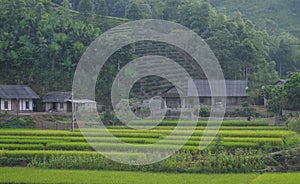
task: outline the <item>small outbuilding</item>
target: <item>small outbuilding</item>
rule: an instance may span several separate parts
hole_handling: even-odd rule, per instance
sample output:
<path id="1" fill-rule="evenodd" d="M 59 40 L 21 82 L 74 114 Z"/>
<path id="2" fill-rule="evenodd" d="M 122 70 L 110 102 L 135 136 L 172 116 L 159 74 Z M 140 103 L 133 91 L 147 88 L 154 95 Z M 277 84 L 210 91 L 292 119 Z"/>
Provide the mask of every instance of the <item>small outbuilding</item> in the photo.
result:
<path id="1" fill-rule="evenodd" d="M 83 109 L 89 112 L 97 112 L 97 105 L 95 101 L 87 99 L 73 99 L 72 101 L 72 92 L 50 92 L 48 93 L 42 97 L 42 103 L 44 103 L 46 112 L 72 112 L 72 104 L 76 111 L 80 109 L 83 110 Z"/>
<path id="2" fill-rule="evenodd" d="M 35 109 L 35 101 L 40 98 L 39 97 L 29 86 L 23 85 L 0 85 L 0 111 L 24 112 L 33 112 Z"/>
<path id="3" fill-rule="evenodd" d="M 284 85 L 284 83 L 287 81 L 283 79 L 280 79 L 274 83 L 275 88 L 276 87 Z"/>
<path id="4" fill-rule="evenodd" d="M 68 101 L 72 99 L 72 92 L 50 92 L 48 93 L 42 97 L 42 103 L 46 104 L 45 105 L 45 111 L 48 112 L 72 112 L 72 103 Z"/>

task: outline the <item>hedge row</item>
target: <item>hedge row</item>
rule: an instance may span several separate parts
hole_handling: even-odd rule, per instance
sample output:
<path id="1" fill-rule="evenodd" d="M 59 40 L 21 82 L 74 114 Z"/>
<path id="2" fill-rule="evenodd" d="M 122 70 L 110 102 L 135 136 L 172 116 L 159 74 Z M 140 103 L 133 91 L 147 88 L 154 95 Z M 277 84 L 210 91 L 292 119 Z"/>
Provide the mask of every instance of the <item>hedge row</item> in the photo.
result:
<path id="1" fill-rule="evenodd" d="M 153 145 L 149 146 L 144 144 L 134 144 L 134 146 L 131 144 L 112 144 L 104 142 L 100 143 L 90 143 L 92 144 L 85 143 L 79 142 L 81 143 L 50 143 L 47 147 L 48 150 L 76 150 L 93 151 L 94 149 L 103 151 L 107 152 L 114 151 L 122 151 L 126 152 L 130 150 L 133 151 L 141 151 L 143 150 L 152 152 L 161 151 L 166 151 L 172 149 L 177 149 L 179 145 L 178 141 L 170 141 L 166 144 L 161 144 Z M 236 141 L 234 142 L 223 142 L 222 145 L 226 148 L 256 148 L 262 145 L 258 142 L 248 142 Z M 199 145 L 200 142 L 196 141 L 188 141 L 181 149 L 185 150 L 196 151 L 199 149 L 199 146 L 203 146 L 203 144 Z M 208 146 L 212 146 L 216 144 L 215 140 Z M 207 146 L 209 145 L 204 145 Z"/>
<path id="2" fill-rule="evenodd" d="M 33 157 L 42 158 L 47 158 L 53 156 L 63 155 L 74 156 L 81 156 L 96 155 L 100 155 L 101 157 L 101 154 L 97 152 L 87 151 L 75 151 L 57 150 L 0 150 L 0 157 L 15 158 L 35 158 Z M 113 152 L 109 152 L 111 153 L 105 153 L 108 155 L 121 156 L 125 154 L 128 156 L 128 155 L 132 157 L 139 156 L 141 156 L 141 154 L 135 153 L 128 153 L 122 152 L 124 153 Z"/>
<path id="3" fill-rule="evenodd" d="M 20 139 L 0 139 L 0 144 L 42 144 L 45 146 L 54 143 L 59 143 L 61 144 L 75 142 L 81 143 L 85 143 L 86 142 L 84 138 L 78 140 L 76 136 L 74 140 L 73 137 L 69 137 L 69 139 L 64 140 L 66 141 L 60 140 L 46 140 L 40 139 L 42 140 Z M 259 145 L 267 144 L 277 146 L 283 145 L 283 141 L 282 138 L 269 138 L 243 137 L 225 137 L 221 140 L 224 142 L 253 142 L 261 144 Z M 118 139 L 120 140 L 128 143 L 143 144 L 153 144 L 159 141 L 161 139 L 149 138 L 127 138 L 122 137 Z M 218 139 L 215 137 L 210 137 L 192 136 L 186 144 L 189 145 L 198 145 L 201 139 L 202 140 L 209 140 L 213 139 L 215 141 Z M 113 139 L 104 137 L 96 137 L 94 138 L 90 138 L 87 140 L 91 143 L 98 143 L 102 142 L 107 143 L 112 143 L 116 142 Z M 170 136 L 168 139 L 170 144 L 178 144 L 179 141 L 187 139 L 187 137 L 183 136 Z"/>
<path id="4" fill-rule="evenodd" d="M 118 137 L 150 137 L 155 138 L 159 136 L 165 136 L 169 134 L 174 133 L 174 135 L 188 135 L 190 134 L 192 130 L 179 130 L 175 132 L 172 131 L 174 130 L 142 130 L 122 129 L 124 130 L 118 129 L 114 129 L 109 131 L 114 135 Z M 221 130 L 217 133 L 223 136 L 236 137 L 280 137 L 297 134 L 293 132 L 286 130 L 275 130 L 277 131 L 269 130 Z M 195 130 L 194 132 L 193 130 L 193 135 L 200 136 L 204 133 L 204 130 Z M 208 130 L 207 129 L 206 134 L 210 134 L 211 132 L 212 136 L 218 130 Z M 101 134 L 101 131 L 99 131 L 98 136 L 102 135 Z M 88 136 L 91 134 L 87 134 Z"/>
<path id="5" fill-rule="evenodd" d="M 34 167 L 66 169 L 93 169 L 100 170 L 98 169 L 115 170 L 137 171 L 166 172 L 187 172 L 202 173 L 207 172 L 211 173 L 230 172 L 253 172 L 265 168 L 266 155 L 262 151 L 258 150 L 244 149 L 246 150 L 239 149 L 232 151 L 228 151 L 224 150 L 216 153 L 209 150 L 193 153 L 186 151 L 176 153 L 167 159 L 163 160 L 163 161 L 148 165 L 141 165 L 133 166 L 126 164 L 121 164 L 105 158 L 101 155 L 84 155 L 80 156 L 64 155 L 52 156 L 46 159 L 39 159 L 37 158 L 33 159 L 29 166 Z M 141 161 L 136 160 L 136 157 L 132 157 L 131 163 L 141 163 Z M 142 157 L 144 159 L 148 158 Z"/>
<path id="6" fill-rule="evenodd" d="M 43 150 L 44 148 L 45 147 L 41 144 L 0 144 L 0 149 L 5 150 Z"/>
<path id="7" fill-rule="evenodd" d="M 0 142 L 8 140 L 18 140 L 18 142 L 23 143 L 28 143 L 26 142 L 33 143 L 41 143 L 45 142 L 45 143 L 49 142 L 66 141 L 85 141 L 85 138 L 83 137 L 77 137 L 79 136 L 73 137 L 65 136 L 61 137 L 45 136 L 15 136 L 9 135 L 11 136 L 0 136 Z"/>
<path id="8" fill-rule="evenodd" d="M 269 124 L 268 122 L 264 121 L 257 120 L 253 121 L 239 120 L 224 120 L 221 125 L 224 126 L 268 126 Z M 156 125 L 156 123 L 150 120 L 136 120 L 129 123 L 132 125 L 136 125 L 151 126 Z M 179 121 L 173 120 L 163 120 L 157 125 L 160 126 L 177 126 L 178 122 Z M 197 126 L 206 126 L 209 124 L 210 126 L 214 126 L 219 125 L 219 122 L 210 121 L 208 124 L 208 121 L 198 121 L 197 124 Z M 182 121 L 181 120 L 182 124 L 189 126 L 190 125 L 194 125 L 195 123 L 196 122 L 188 121 Z"/>
<path id="9" fill-rule="evenodd" d="M 12 129 L 5 129 L 0 131 L 0 136 L 10 136 L 8 135 L 15 136 L 82 136 L 80 132 L 74 132 L 58 130 L 36 130 Z"/>
<path id="10" fill-rule="evenodd" d="M 284 126 L 226 126 L 224 127 L 207 127 L 210 129 L 229 130 L 288 130 L 288 128 Z M 175 126 L 156 126 L 156 127 L 152 129 L 156 130 L 173 130 L 177 127 Z M 125 126 L 111 126 L 107 128 L 110 130 L 119 129 L 132 129 L 132 128 Z M 199 126 L 194 129 L 196 130 L 203 130 L 207 128 L 204 126 Z M 181 128 L 183 129 L 190 129 L 193 127 L 186 126 L 184 127 Z M 141 126 L 137 128 L 143 128 L 143 126 Z M 98 130 L 93 130 L 96 131 Z M 78 129 L 77 131 L 79 131 Z M 91 131 L 93 131 L 92 129 Z"/>

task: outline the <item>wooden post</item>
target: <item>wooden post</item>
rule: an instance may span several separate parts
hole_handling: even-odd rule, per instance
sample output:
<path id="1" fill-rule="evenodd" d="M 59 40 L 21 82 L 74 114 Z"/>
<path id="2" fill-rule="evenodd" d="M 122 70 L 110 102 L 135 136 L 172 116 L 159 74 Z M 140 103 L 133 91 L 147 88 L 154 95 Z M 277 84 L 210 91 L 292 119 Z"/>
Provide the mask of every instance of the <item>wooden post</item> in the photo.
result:
<path id="1" fill-rule="evenodd" d="M 72 103 L 71 101 L 72 105 L 72 132 L 76 131 L 74 130 L 75 128 L 75 111 L 74 113 L 75 109 L 74 99 L 73 90 L 72 93 Z"/>

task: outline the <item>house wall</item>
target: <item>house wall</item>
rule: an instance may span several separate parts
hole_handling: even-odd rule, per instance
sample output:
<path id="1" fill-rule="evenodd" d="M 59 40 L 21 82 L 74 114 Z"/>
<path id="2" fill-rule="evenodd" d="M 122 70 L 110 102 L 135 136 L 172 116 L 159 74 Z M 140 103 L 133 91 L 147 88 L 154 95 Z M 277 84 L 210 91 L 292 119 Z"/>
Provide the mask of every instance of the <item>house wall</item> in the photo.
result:
<path id="1" fill-rule="evenodd" d="M 13 99 L 0 99 L 0 110 L 3 111 L 8 110 L 6 111 L 23 112 L 32 112 L 33 110 L 33 100 L 31 99 L 17 99 L 19 100 Z M 9 108 L 5 109 L 5 101 L 9 102 L 8 103 L 8 107 Z M 28 102 L 28 108 L 26 108 L 26 102 Z"/>
<path id="2" fill-rule="evenodd" d="M 52 103 L 45 103 L 45 111 L 48 112 L 49 112 L 49 109 L 52 109 Z"/>
<path id="3" fill-rule="evenodd" d="M 58 103 L 57 106 L 57 111 L 60 112 L 67 112 L 67 103 Z M 61 105 L 62 105 L 62 106 L 61 107 Z"/>
<path id="4" fill-rule="evenodd" d="M 166 98 L 166 102 L 167 108 L 175 109 L 180 108 L 181 108 L 181 102 L 179 97 L 177 98 Z"/>
<path id="5" fill-rule="evenodd" d="M 6 110 L 11 111 L 12 109 L 12 103 L 11 99 L 0 99 L 0 107 L 1 105 L 0 109 L 1 111 L 5 111 Z M 5 107 L 5 101 L 8 101 L 8 108 L 7 109 L 3 108 Z"/>
<path id="6" fill-rule="evenodd" d="M 209 97 L 199 97 L 199 103 L 200 105 L 204 105 L 211 106 L 213 104 L 219 103 L 217 102 L 220 100 L 223 102 L 220 104 L 225 104 L 225 100 L 220 97 L 213 97 L 215 98 Z M 239 105 L 243 102 L 247 100 L 247 97 L 227 97 L 226 100 L 226 104 L 229 105 Z M 196 104 L 198 103 L 198 97 L 189 97 L 187 101 L 188 105 L 186 105 L 190 108 L 196 108 Z"/>
<path id="7" fill-rule="evenodd" d="M 227 97 L 227 102 L 225 102 L 229 105 L 241 105 L 241 103 L 247 100 L 247 97 Z"/>
<path id="8" fill-rule="evenodd" d="M 96 103 L 77 103 L 79 104 L 75 104 L 76 111 L 85 110 L 83 111 L 92 112 L 97 112 L 97 110 Z"/>
<path id="9" fill-rule="evenodd" d="M 23 111 L 33 111 L 33 100 L 31 99 L 20 99 L 19 102 L 19 108 L 18 110 L 22 112 Z M 30 103 L 28 105 L 30 106 L 26 107 L 26 103 Z"/>
<path id="10" fill-rule="evenodd" d="M 208 106 L 212 104 L 211 98 L 209 97 L 188 97 L 186 101 L 186 107 L 189 108 L 196 108 L 200 106 L 201 105 L 206 105 Z"/>
<path id="11" fill-rule="evenodd" d="M 48 112 L 50 108 L 52 111 L 53 109 L 53 104 L 57 107 L 56 108 L 55 110 L 58 112 L 67 112 L 67 110 L 68 106 L 66 102 L 62 102 L 62 106 L 61 107 L 61 103 L 49 103 L 45 103 L 45 111 Z"/>
<path id="12" fill-rule="evenodd" d="M 182 108 L 197 108 L 197 104 L 202 105 L 210 106 L 213 104 L 217 104 L 219 100 L 223 101 L 219 104 L 225 104 L 225 100 L 223 98 L 219 97 L 213 97 L 215 98 L 209 97 L 190 97 L 182 99 L 182 103 L 181 101 Z M 229 105 L 241 105 L 241 103 L 247 100 L 247 97 L 227 97 L 226 100 L 226 104 Z M 178 98 L 166 98 L 164 99 L 167 103 L 168 108 L 181 108 L 180 105 L 180 100 L 179 96 Z"/>

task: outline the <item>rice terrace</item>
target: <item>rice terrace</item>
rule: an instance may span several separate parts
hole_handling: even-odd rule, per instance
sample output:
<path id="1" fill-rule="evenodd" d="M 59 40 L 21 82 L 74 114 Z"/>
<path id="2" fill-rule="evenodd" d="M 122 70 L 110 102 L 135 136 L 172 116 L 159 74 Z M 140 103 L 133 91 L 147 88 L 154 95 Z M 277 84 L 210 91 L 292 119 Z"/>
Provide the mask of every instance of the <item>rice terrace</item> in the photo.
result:
<path id="1" fill-rule="evenodd" d="M 59 184 L 63 183 L 140 184 L 182 184 L 300 184 L 300 0 L 253 0 L 249 1 L 231 0 L 1 0 L 0 5 L 0 183 L 19 184 L 44 183 Z"/>
<path id="2" fill-rule="evenodd" d="M 284 153 L 269 154 L 278 150 L 287 149 L 299 144 L 300 135 L 282 126 L 269 126 L 267 121 L 225 120 L 216 138 L 206 150 L 199 151 L 199 141 L 206 124 L 206 121 L 199 121 L 195 131 L 184 147 L 168 159 L 151 165 L 133 166 L 117 163 L 106 158 L 102 155 L 94 151 L 90 144 L 86 142 L 78 129 L 74 132 L 59 130 L 12 129 L 1 129 L 0 133 L 1 159 L 1 182 L 22 183 L 31 182 L 30 178 L 35 178 L 34 181 L 38 183 L 59 183 L 64 182 L 87 183 L 125 183 L 132 182 L 137 183 L 144 178 L 148 178 L 144 183 L 172 183 L 178 180 L 182 183 L 189 182 L 205 181 L 211 183 L 223 182 L 234 183 L 269 183 L 281 181 L 288 184 L 289 179 L 284 176 L 290 175 L 290 183 L 295 183 L 296 179 L 300 177 L 299 173 L 264 173 L 268 169 L 285 171 L 298 162 L 298 149 Z M 135 130 L 122 126 L 111 126 L 108 130 L 121 140 L 133 144 L 150 144 L 158 141 L 171 132 L 175 127 L 176 121 L 165 121 L 161 125 L 149 130 Z M 110 150 L 113 146 L 120 147 L 110 144 L 110 140 L 98 134 L 93 133 L 93 129 L 89 129 L 90 135 L 95 142 L 104 142 Z M 133 163 L 138 155 L 126 152 L 126 146 L 123 153 L 115 152 L 109 153 L 122 155 L 129 154 Z M 171 146 L 186 133 L 183 131 L 174 137 L 174 142 L 163 147 Z M 16 173 L 12 171 L 16 169 Z"/>

